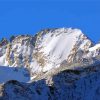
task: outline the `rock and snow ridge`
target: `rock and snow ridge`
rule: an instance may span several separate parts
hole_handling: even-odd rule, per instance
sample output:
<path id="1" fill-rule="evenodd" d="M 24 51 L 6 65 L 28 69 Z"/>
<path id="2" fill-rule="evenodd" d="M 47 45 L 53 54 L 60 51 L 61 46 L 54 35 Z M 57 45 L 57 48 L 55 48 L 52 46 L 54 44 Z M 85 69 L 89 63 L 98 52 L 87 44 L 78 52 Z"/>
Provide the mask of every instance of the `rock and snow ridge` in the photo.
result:
<path id="1" fill-rule="evenodd" d="M 48 29 L 41 31 L 34 36 L 24 35 L 17 36 L 11 38 L 10 42 L 5 39 L 2 40 L 0 44 L 0 96 L 0 100 L 54 100 L 99 100 L 100 96 L 100 43 L 96 44 L 93 43 L 88 37 L 83 34 L 81 30 L 77 29 L 67 28 L 61 28 L 57 29 Z"/>
<path id="2" fill-rule="evenodd" d="M 67 28 L 59 28 L 57 29 L 49 29 L 41 31 L 37 34 L 34 36 L 24 35 L 20 35 L 12 38 L 12 39 L 9 43 L 6 39 L 2 40 L 0 47 L 0 66 L 19 67 L 23 67 L 23 66 L 29 70 L 30 72 L 31 79 L 33 79 L 39 75 L 41 72 L 41 74 L 44 73 L 51 71 L 49 70 L 60 68 L 62 65 L 65 66 L 68 64 L 75 63 L 80 63 L 89 62 L 93 63 L 96 61 L 93 59 L 100 55 L 100 44 L 93 45 L 95 44 L 83 34 L 81 30 L 77 29 Z M 68 67 L 68 69 L 74 68 L 72 67 Z"/>
<path id="3" fill-rule="evenodd" d="M 100 98 L 100 65 L 96 66 L 92 66 L 82 70 L 81 71 L 77 70 L 69 70 L 63 71 L 53 76 L 52 75 L 52 79 L 49 78 L 46 80 L 43 79 L 35 82 L 28 83 L 24 83 L 13 80 L 9 81 L 4 84 L 0 85 L 0 100 L 99 100 Z M 50 85 L 50 81 L 52 80 L 52 82 Z M 85 76 L 84 74 L 85 72 Z"/>

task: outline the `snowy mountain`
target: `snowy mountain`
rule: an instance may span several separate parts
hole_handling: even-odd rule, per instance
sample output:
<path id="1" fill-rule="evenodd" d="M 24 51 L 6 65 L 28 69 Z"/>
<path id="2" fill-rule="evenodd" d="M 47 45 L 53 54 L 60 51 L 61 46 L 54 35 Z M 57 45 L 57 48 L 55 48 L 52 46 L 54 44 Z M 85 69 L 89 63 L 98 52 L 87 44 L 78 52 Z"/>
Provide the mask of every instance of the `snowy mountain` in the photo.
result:
<path id="1" fill-rule="evenodd" d="M 4 38 L 0 43 L 0 79 L 1 87 L 0 92 L 1 98 L 0 100 L 8 100 L 7 97 L 10 100 L 34 100 L 31 98 L 35 98 L 37 100 L 66 100 L 64 99 L 71 100 L 99 100 L 96 96 L 98 95 L 96 94 L 91 97 L 92 98 L 96 98 L 98 99 L 89 99 L 89 98 L 85 96 L 88 95 L 84 92 L 90 92 L 89 88 L 93 88 L 91 92 L 88 96 L 95 93 L 96 89 L 98 89 L 100 85 L 96 85 L 99 83 L 99 76 L 100 54 L 100 43 L 96 44 L 91 41 L 86 35 L 82 33 L 82 31 L 78 29 L 66 28 L 60 28 L 56 29 L 49 29 L 43 30 L 39 32 L 34 36 L 24 35 L 16 36 L 12 36 L 10 40 L 11 41 L 9 41 Z M 93 81 L 93 85 L 91 82 L 89 81 Z M 95 81 L 95 77 L 97 77 L 96 79 Z M 5 96 L 3 95 L 8 94 Z M 90 87 L 87 86 L 89 85 Z M 39 91 L 38 89 L 39 86 Z"/>
<path id="2" fill-rule="evenodd" d="M 92 68 L 89 67 L 85 69 L 81 70 L 69 70 L 63 71 L 53 76 L 52 76 L 46 80 L 44 79 L 34 82 L 28 83 L 24 83 L 13 80 L 9 81 L 4 84 L 1 84 L 0 87 L 0 100 L 100 100 L 100 65 L 96 66 L 91 66 Z"/>
<path id="3" fill-rule="evenodd" d="M 0 64 L 1 66 L 20 67 L 26 67 L 31 71 L 31 75 L 33 78 L 37 76 L 38 74 L 43 73 L 44 73 L 51 70 L 51 69 L 55 69 L 59 67 L 65 63 L 66 64 L 68 64 L 78 62 L 80 63 L 86 61 L 86 60 L 92 63 L 92 58 L 93 58 L 98 55 L 99 55 L 100 45 L 100 44 L 98 44 L 94 46 L 94 43 L 89 39 L 78 29 L 65 28 L 61 28 L 59 29 L 49 29 L 41 31 L 37 34 L 35 36 L 23 35 L 17 36 L 14 38 L 13 38 L 11 42 L 7 42 L 7 40 L 5 39 L 0 43 L 2 44 L 0 47 Z M 70 67 L 69 68 L 70 70 Z"/>

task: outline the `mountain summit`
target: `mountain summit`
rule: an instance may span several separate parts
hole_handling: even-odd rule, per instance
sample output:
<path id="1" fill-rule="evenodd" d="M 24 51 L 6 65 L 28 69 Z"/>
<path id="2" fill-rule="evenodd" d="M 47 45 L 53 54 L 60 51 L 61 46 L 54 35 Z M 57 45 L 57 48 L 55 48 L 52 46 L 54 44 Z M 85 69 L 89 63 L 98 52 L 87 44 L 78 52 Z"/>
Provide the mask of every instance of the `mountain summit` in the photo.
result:
<path id="1" fill-rule="evenodd" d="M 30 71 L 32 80 L 34 78 L 41 73 L 45 73 L 49 71 L 54 69 L 56 70 L 57 68 L 72 69 L 80 66 L 75 66 L 75 63 L 79 63 L 84 64 L 84 62 L 90 63 L 94 63 L 95 60 L 93 59 L 100 55 L 100 44 L 96 44 L 96 45 L 86 36 L 82 33 L 82 31 L 78 29 L 66 28 L 59 28 L 57 29 L 48 29 L 41 31 L 34 36 L 24 35 L 17 36 L 12 39 L 13 40 L 9 42 L 8 43 L 6 39 L 3 39 L 1 42 L 2 45 L 0 47 L 0 66 L 19 67 L 24 67 L 26 68 Z M 72 65 L 74 62 L 74 66 L 69 66 L 68 68 L 68 65 Z"/>
<path id="2" fill-rule="evenodd" d="M 26 35 L 12 36 L 10 40 L 11 41 L 9 41 L 4 38 L 0 43 L 0 100 L 54 100 L 99 100 L 100 96 L 100 43 L 96 44 L 91 41 L 86 35 L 82 33 L 82 31 L 78 29 L 66 28 L 57 28 L 55 29 L 46 29 L 39 32 L 34 36 Z"/>

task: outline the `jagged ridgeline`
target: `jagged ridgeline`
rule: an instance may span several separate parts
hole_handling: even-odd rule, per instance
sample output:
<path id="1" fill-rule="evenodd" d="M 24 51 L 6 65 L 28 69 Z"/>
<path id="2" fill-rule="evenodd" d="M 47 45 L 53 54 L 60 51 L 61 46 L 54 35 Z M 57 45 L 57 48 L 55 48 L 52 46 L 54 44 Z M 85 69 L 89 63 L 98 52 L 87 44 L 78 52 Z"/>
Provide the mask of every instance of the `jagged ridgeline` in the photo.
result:
<path id="1" fill-rule="evenodd" d="M 35 35 L 32 36 L 28 35 L 10 36 L 12 37 L 8 40 L 4 38 L 3 38 L 0 43 L 0 84 L 1 82 L 0 91 L 0 100 L 34 100 L 47 100 L 99 100 L 100 96 L 100 76 L 99 78 L 100 70 L 100 43 L 96 44 L 91 41 L 80 29 L 64 28 L 56 28 L 54 29 L 46 29 L 39 32 Z"/>
<path id="2" fill-rule="evenodd" d="M 77 29 L 67 28 L 57 28 L 55 29 L 46 29 L 39 32 L 35 35 L 33 36 L 27 35 L 11 36 L 10 40 L 8 41 L 4 38 L 1 40 L 0 45 L 0 64 L 1 66 L 18 67 L 23 67 L 27 68 L 30 72 L 31 73 L 31 77 L 34 78 L 43 73 L 45 73 L 51 70 L 60 69 L 71 69 L 76 68 L 85 64 L 92 64 L 96 61 L 99 56 L 100 52 L 100 44 L 94 44 L 88 37 L 83 34 L 81 30 Z"/>

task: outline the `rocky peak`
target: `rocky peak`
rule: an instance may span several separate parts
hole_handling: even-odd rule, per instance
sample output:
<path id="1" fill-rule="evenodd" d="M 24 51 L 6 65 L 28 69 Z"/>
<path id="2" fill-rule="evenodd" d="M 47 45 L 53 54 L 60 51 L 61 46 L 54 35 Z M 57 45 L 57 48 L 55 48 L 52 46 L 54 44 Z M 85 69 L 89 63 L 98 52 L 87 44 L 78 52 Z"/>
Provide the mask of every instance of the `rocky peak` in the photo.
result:
<path id="1" fill-rule="evenodd" d="M 0 46 L 4 46 L 8 44 L 8 40 L 6 38 L 2 38 L 2 40 L 0 42 Z"/>
<path id="2" fill-rule="evenodd" d="M 90 58 L 92 59 L 91 61 L 94 61 L 93 58 L 100 54 L 99 52 L 99 48 L 98 50 L 95 50 L 94 45 L 94 44 L 88 37 L 83 34 L 81 30 L 77 29 L 67 28 L 56 28 L 54 29 L 46 29 L 39 32 L 34 36 L 26 35 L 20 35 L 13 38 L 11 42 L 9 42 L 5 48 L 1 48 L 0 51 L 1 54 L 0 59 L 0 65 L 4 66 L 21 67 L 27 67 L 30 72 L 32 77 L 37 77 L 35 76 L 40 75 L 54 69 L 61 67 L 63 63 L 63 66 L 66 66 L 66 64 L 79 63 L 83 63 L 85 59 L 89 61 L 90 61 Z M 68 68 L 70 69 L 71 67 L 69 66 Z M 63 62 L 66 62 L 65 65 Z M 74 67 L 73 65 L 72 69 Z M 93 47 L 94 49 L 92 49 Z"/>
<path id="3" fill-rule="evenodd" d="M 100 96 L 100 43 L 96 44 L 93 43 L 86 35 L 82 33 L 82 31 L 78 29 L 66 28 L 57 28 L 55 29 L 46 29 L 41 31 L 34 36 L 25 35 L 21 35 L 13 37 L 9 43 L 4 38 L 2 41 L 0 48 L 0 82 L 3 84 L 0 84 L 0 100 L 32 100 L 34 97 L 34 100 L 66 100 L 64 99 L 71 100 L 99 100 Z M 27 83 L 22 83 L 25 82 Z"/>

